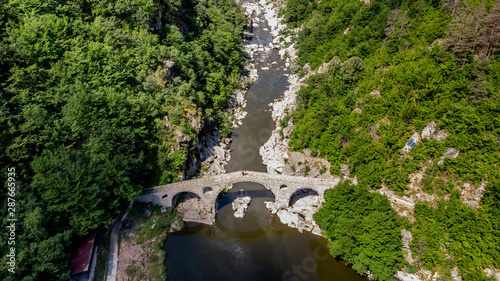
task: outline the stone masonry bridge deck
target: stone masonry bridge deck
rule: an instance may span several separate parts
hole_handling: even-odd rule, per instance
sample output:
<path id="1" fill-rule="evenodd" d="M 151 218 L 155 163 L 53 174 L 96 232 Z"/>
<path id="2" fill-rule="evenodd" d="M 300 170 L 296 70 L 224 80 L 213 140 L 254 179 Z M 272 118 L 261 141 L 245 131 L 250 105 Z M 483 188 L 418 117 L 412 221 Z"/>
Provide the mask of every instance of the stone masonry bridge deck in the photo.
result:
<path id="1" fill-rule="evenodd" d="M 275 175 L 266 173 L 250 171 L 240 171 L 213 176 L 208 176 L 197 179 L 183 181 L 155 187 L 144 190 L 142 195 L 135 199 L 139 202 L 151 203 L 165 207 L 174 207 L 180 194 L 191 193 L 199 197 L 203 210 L 194 215 L 190 214 L 187 218 L 185 214 L 184 220 L 212 224 L 215 220 L 217 196 L 225 189 L 230 190 L 235 183 L 244 182 L 252 182 L 261 184 L 273 193 L 275 197 L 275 205 L 279 208 L 287 208 L 290 204 L 290 200 L 293 194 L 302 190 L 315 190 L 323 201 L 323 196 L 326 190 L 333 188 L 337 185 L 340 179 L 337 178 L 332 180 L 302 177 L 297 176 Z"/>

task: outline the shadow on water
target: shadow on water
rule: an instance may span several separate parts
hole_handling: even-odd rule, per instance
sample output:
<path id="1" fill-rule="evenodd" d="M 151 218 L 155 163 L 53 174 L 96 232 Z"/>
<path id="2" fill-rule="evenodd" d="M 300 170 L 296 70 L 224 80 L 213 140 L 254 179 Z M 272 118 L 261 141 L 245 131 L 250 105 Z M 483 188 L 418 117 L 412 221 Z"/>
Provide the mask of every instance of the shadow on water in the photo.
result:
<path id="1" fill-rule="evenodd" d="M 235 184 L 232 190 L 244 190 L 249 194 L 258 195 L 253 198 L 243 219 L 234 218 L 231 204 L 226 204 L 219 208 L 216 223 L 212 226 L 189 223 L 182 231 L 170 234 L 165 245 L 167 274 L 168 280 L 201 281 L 223 280 L 238 281 L 322 280 L 356 281 L 365 279 L 357 274 L 342 262 L 336 260 L 328 254 L 327 240 L 309 233 L 301 233 L 297 230 L 282 224 L 277 216 L 271 215 L 264 205 L 264 201 L 273 201 L 273 197 L 265 187 L 255 183 L 246 182 Z"/>
<path id="2" fill-rule="evenodd" d="M 319 196 L 319 194 L 314 190 L 307 188 L 305 189 L 298 190 L 291 195 L 289 203 L 289 206 L 293 206 L 297 201 L 308 196 Z"/>
<path id="3" fill-rule="evenodd" d="M 232 204 L 233 202 L 236 198 L 236 193 L 237 191 L 234 187 L 232 190 L 224 194 L 220 192 L 216 206 L 217 204 L 217 210 L 221 209 L 228 205 Z M 257 198 L 263 198 L 268 199 L 265 201 L 274 201 L 275 196 L 274 195 L 270 190 L 264 189 L 260 189 L 258 190 L 245 190 L 250 197 L 254 200 Z"/>

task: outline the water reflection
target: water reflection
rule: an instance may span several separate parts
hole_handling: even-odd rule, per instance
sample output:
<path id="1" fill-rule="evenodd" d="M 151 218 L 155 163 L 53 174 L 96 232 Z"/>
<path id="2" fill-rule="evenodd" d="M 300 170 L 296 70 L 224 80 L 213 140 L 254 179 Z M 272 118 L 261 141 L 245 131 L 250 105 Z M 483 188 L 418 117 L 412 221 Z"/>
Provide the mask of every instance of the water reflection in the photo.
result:
<path id="1" fill-rule="evenodd" d="M 320 237 L 307 233 L 303 234 L 282 224 L 276 216 L 272 216 L 264 206 L 265 201 L 273 200 L 272 194 L 261 185 L 254 183 L 237 183 L 231 192 L 243 189 L 250 194 L 255 194 L 244 218 L 238 219 L 234 217 L 231 203 L 220 204 L 216 223 L 212 226 L 197 224 L 190 224 L 182 231 L 170 235 L 166 244 L 167 257 L 166 261 L 168 280 L 222 280 L 240 281 L 319 280 L 363 280 L 363 278 L 341 262 L 336 260 L 328 254 L 327 241 Z M 225 200 L 224 196 L 219 202 Z"/>
<path id="2" fill-rule="evenodd" d="M 292 281 L 309 280 L 313 281 L 340 280 L 366 280 L 341 262 L 328 255 L 327 241 L 323 238 L 307 233 L 301 233 L 281 223 L 276 215 L 270 215 L 263 202 L 275 200 L 273 194 L 262 185 L 247 182 L 235 184 L 230 192 L 236 192 L 243 188 L 253 198 L 243 219 L 234 218 L 231 202 L 231 196 L 222 196 L 218 202 L 218 210 L 215 224 L 211 226 L 199 224 L 189 224 L 181 231 L 169 235 L 165 245 L 166 255 L 167 279 L 174 281 L 180 280 L 187 281 Z M 256 66 L 259 70 L 265 65 L 270 69 L 259 71 L 260 79 L 252 84 L 248 93 L 250 98 L 245 109 L 248 113 L 241 126 L 233 132 L 231 159 L 226 168 L 228 172 L 243 170 L 267 171 L 259 154 L 259 149 L 269 138 L 275 126 L 269 111 L 269 103 L 280 97 L 287 88 L 286 71 L 277 51 L 274 50 L 256 57 Z M 259 27 L 254 30 L 255 36 L 251 43 L 258 44 L 268 44 L 272 39 L 269 32 L 264 29 L 269 27 L 263 21 L 259 21 Z"/>

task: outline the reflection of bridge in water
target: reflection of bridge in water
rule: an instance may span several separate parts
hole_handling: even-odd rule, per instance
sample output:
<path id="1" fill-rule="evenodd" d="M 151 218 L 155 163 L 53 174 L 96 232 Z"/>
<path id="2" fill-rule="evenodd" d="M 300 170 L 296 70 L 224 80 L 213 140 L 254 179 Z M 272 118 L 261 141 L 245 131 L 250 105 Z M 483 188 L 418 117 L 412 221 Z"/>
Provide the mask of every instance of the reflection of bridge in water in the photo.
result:
<path id="1" fill-rule="evenodd" d="M 216 207 L 216 203 L 218 196 L 224 189 L 230 190 L 235 183 L 244 182 L 254 182 L 262 185 L 272 192 L 275 197 L 275 205 L 279 208 L 286 208 L 291 205 L 292 195 L 303 190 L 314 190 L 323 200 L 323 196 L 326 190 L 333 188 L 338 184 L 339 179 L 330 180 L 295 176 L 277 175 L 259 172 L 247 171 L 240 171 L 213 176 L 208 176 L 197 179 L 189 180 L 160 186 L 144 190 L 142 195 L 135 199 L 136 201 L 155 204 L 166 207 L 174 207 L 178 198 L 181 194 L 193 194 L 199 198 L 204 210 L 196 215 L 192 215 L 188 217 L 184 217 L 184 221 L 203 222 L 201 223 L 213 224 L 215 219 Z"/>

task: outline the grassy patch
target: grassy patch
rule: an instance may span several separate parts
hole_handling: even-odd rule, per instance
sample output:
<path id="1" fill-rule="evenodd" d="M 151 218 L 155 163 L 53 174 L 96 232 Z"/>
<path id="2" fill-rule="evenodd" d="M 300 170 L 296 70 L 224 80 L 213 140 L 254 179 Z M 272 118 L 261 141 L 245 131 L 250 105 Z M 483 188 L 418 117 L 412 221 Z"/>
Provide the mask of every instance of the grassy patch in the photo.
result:
<path id="1" fill-rule="evenodd" d="M 131 238 L 136 244 L 141 245 L 141 251 L 138 251 L 137 258 L 124 270 L 130 280 L 156 280 L 161 281 L 166 280 L 166 271 L 164 263 L 166 252 L 162 249 L 173 223 L 182 219 L 179 215 L 176 209 L 161 213 L 161 207 L 157 206 L 153 206 L 146 204 L 138 204 L 130 211 L 130 217 L 138 227 L 135 234 Z M 148 209 L 151 211 L 151 216 L 147 217 L 144 215 Z"/>

